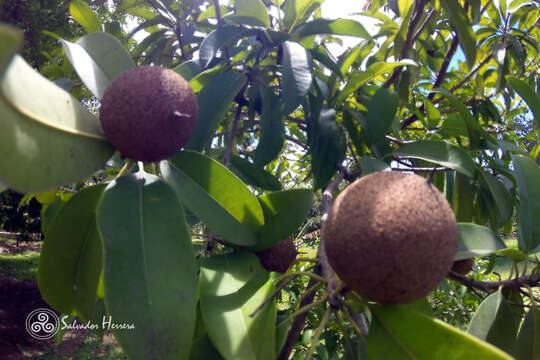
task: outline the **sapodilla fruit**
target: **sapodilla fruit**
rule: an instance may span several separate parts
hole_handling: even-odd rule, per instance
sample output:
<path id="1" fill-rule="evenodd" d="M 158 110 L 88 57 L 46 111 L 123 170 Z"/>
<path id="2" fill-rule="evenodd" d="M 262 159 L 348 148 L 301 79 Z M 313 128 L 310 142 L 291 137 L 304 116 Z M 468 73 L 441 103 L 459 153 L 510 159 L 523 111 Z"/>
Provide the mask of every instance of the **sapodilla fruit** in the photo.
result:
<path id="1" fill-rule="evenodd" d="M 195 129 L 199 110 L 196 97 L 188 82 L 177 73 L 171 70 L 157 66 L 140 66 L 128 70 L 119 75 L 107 88 L 103 97 L 100 112 L 100 119 L 104 133 L 109 142 L 125 157 L 144 162 L 153 162 L 165 159 L 171 156 L 187 143 Z"/>
<path id="2" fill-rule="evenodd" d="M 289 268 L 296 258 L 298 252 L 292 239 L 289 238 L 281 242 L 268 249 L 263 250 L 256 253 L 261 263 L 265 269 L 269 271 L 273 271 L 281 273 L 285 273 Z"/>
<path id="3" fill-rule="evenodd" d="M 474 259 L 473 258 L 469 258 L 469 259 L 458 260 L 453 263 L 451 270 L 462 275 L 465 275 L 471 272 L 473 268 L 474 263 Z"/>
<path id="4" fill-rule="evenodd" d="M 325 246 L 329 263 L 348 287 L 368 299 L 386 304 L 398 304 L 409 303 L 424 297 L 438 285 L 450 271 L 457 248 L 457 224 L 451 208 L 440 192 L 424 178 L 416 175 L 394 172 L 376 172 L 360 178 L 346 188 L 336 199 L 329 213 L 325 227 Z"/>

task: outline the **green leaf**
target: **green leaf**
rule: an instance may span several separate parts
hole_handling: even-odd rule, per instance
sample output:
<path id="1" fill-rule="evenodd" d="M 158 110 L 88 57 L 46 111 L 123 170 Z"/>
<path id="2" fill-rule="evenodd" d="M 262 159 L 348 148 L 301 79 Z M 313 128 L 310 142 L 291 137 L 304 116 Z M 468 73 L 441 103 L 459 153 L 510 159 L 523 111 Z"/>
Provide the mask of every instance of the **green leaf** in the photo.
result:
<path id="1" fill-rule="evenodd" d="M 499 291 L 488 296 L 480 305 L 477 309 L 468 327 L 467 332 L 475 336 L 484 341 L 488 342 L 509 353 L 513 353 L 515 338 L 518 328 L 518 324 L 509 305 L 503 296 L 501 288 Z"/>
<path id="2" fill-rule="evenodd" d="M 121 177 L 107 186 L 98 209 L 98 227 L 104 243 L 104 270 L 105 304 L 113 322 L 119 324 L 134 324 L 134 329 L 113 329 L 113 333 L 130 359 L 188 359 L 196 321 L 196 284 L 197 271 L 193 250 L 182 207 L 170 186 L 157 176 L 140 172 Z"/>
<path id="3" fill-rule="evenodd" d="M 458 226 L 459 233 L 458 242 L 458 249 L 454 258 L 454 260 L 461 260 L 489 254 L 507 248 L 503 241 L 499 238 L 489 229 L 483 226 L 471 223 L 459 223 Z"/>
<path id="4" fill-rule="evenodd" d="M 254 254 L 245 252 L 215 256 L 205 260 L 201 267 L 200 280 L 200 302 L 203 319 L 210 338 L 223 357 L 228 360 L 275 360 L 275 334 L 276 306 L 274 298 L 267 304 L 253 317 L 249 316 L 270 294 L 274 289 L 272 281 L 268 281 L 268 273 L 262 267 L 258 259 Z"/>
<path id="5" fill-rule="evenodd" d="M 453 0 L 441 0 L 441 4 L 445 9 L 448 15 L 450 21 L 454 27 L 458 35 L 460 45 L 464 52 L 466 57 L 469 68 L 472 69 L 476 59 L 476 43 L 475 36 L 472 25 L 468 22 L 467 14 L 458 2 Z"/>
<path id="6" fill-rule="evenodd" d="M 522 325 L 517 338 L 516 347 L 517 350 L 516 355 L 517 355 L 516 360 L 534 360 L 539 358 L 540 354 L 540 308 L 537 306 L 532 306 L 529 310 Z"/>
<path id="7" fill-rule="evenodd" d="M 480 170 L 481 177 L 485 182 L 494 200 L 497 210 L 497 217 L 499 224 L 503 224 L 509 219 L 510 219 L 513 213 L 513 201 L 511 196 L 509 192 L 501 181 L 497 178 L 489 174 L 482 170 Z"/>
<path id="8" fill-rule="evenodd" d="M 322 19 L 316 19 L 306 23 L 299 30 L 300 37 L 305 37 L 319 34 L 340 35 L 360 37 L 366 39 L 371 39 L 370 35 L 361 23 L 357 21 L 349 19 L 338 19 L 334 20 Z"/>
<path id="9" fill-rule="evenodd" d="M 9 25 L 4 24 L 0 22 L 0 78 L 1 78 L 16 51 L 21 45 L 23 41 L 23 32 Z"/>
<path id="10" fill-rule="evenodd" d="M 254 161 L 257 166 L 263 167 L 272 161 L 278 156 L 282 149 L 285 138 L 285 129 L 280 110 L 281 106 L 280 98 L 270 89 L 265 88 L 261 92 L 262 103 L 261 126 L 261 133 L 257 147 L 254 154 Z"/>
<path id="11" fill-rule="evenodd" d="M 190 81 L 191 80 L 197 75 L 202 72 L 202 69 L 198 61 L 194 60 L 188 60 L 175 67 L 173 70 L 180 74 L 186 81 Z"/>
<path id="12" fill-rule="evenodd" d="M 200 306 L 198 306 L 197 311 L 197 317 L 194 337 L 191 351 L 190 355 L 189 360 L 222 360 L 223 358 L 215 347 L 211 341 L 204 323 L 200 309 Z"/>
<path id="13" fill-rule="evenodd" d="M 96 208 L 106 185 L 102 184 L 84 189 L 73 196 L 61 209 L 48 227 L 46 237 L 40 253 L 38 276 L 38 283 L 41 295 L 46 302 L 61 313 L 69 314 L 75 311 L 82 316 L 83 322 L 92 319 L 96 302 L 96 295 L 99 276 L 102 268 L 102 251 L 101 242 L 96 224 Z"/>
<path id="14" fill-rule="evenodd" d="M 310 150 L 312 160 L 311 162 L 312 170 L 315 180 L 314 189 L 324 188 L 326 186 L 337 171 L 344 159 L 346 150 L 345 135 L 342 128 L 336 123 L 335 114 L 335 110 L 331 109 L 321 111 L 319 118 L 314 120 L 317 122 L 317 130 L 313 133 L 313 142 Z"/>
<path id="15" fill-rule="evenodd" d="M 163 177 L 174 190 L 181 201 L 200 219 L 205 222 L 212 231 L 223 237 L 225 241 L 238 245 L 245 246 L 254 245 L 257 240 L 255 234 L 264 221 L 262 211 L 259 204 L 254 202 L 255 198 L 240 180 L 220 164 L 202 155 L 191 152 L 180 152 L 170 163 L 162 162 L 160 166 Z"/>
<path id="16" fill-rule="evenodd" d="M 285 27 L 289 29 L 289 32 L 294 29 L 294 27 L 304 23 L 316 9 L 320 7 L 324 0 L 287 0 L 284 6 L 284 10 L 285 16 L 283 22 Z"/>
<path id="17" fill-rule="evenodd" d="M 517 181 L 518 187 L 517 191 L 519 198 L 518 217 L 519 215 L 518 228 L 518 236 L 519 248 L 526 253 L 531 253 L 536 252 L 540 244 L 540 167 L 534 160 L 527 156 L 518 154 L 512 154 L 512 158 L 514 166 L 514 175 Z"/>
<path id="18" fill-rule="evenodd" d="M 433 140 L 421 140 L 406 144 L 399 148 L 394 154 L 409 157 L 421 159 L 444 166 L 459 172 L 469 177 L 474 177 L 476 166 L 470 155 L 463 149 L 455 145 L 443 141 Z"/>
<path id="19" fill-rule="evenodd" d="M 135 66 L 135 64 L 126 49 L 120 41 L 107 33 L 97 32 L 82 37 L 75 43 L 70 42 L 65 40 L 61 40 L 65 52 L 68 59 L 81 79 L 88 88 L 97 98 L 101 99 L 108 85 L 119 75 L 125 71 Z"/>
<path id="20" fill-rule="evenodd" d="M 500 359 L 511 360 L 512 357 L 495 347 L 478 339 L 443 322 L 411 308 L 402 306 L 382 306 L 378 305 L 370 307 L 373 315 L 373 319 L 367 340 L 368 354 L 368 359 L 417 360 L 453 360 L 472 359 L 493 360 Z"/>
<path id="21" fill-rule="evenodd" d="M 231 170 L 246 183 L 252 186 L 271 191 L 279 191 L 282 187 L 278 178 L 271 173 L 257 166 L 247 159 L 233 155 L 231 158 Z"/>
<path id="22" fill-rule="evenodd" d="M 307 94 L 313 80 L 312 71 L 311 60 L 307 51 L 303 46 L 298 43 L 286 40 L 283 44 L 283 88 L 284 114 L 287 114 L 294 110 L 301 102 L 303 97 Z"/>
<path id="23" fill-rule="evenodd" d="M 224 118 L 231 106 L 232 101 L 244 86 L 247 80 L 246 76 L 237 72 L 229 71 L 214 77 L 197 95 L 199 107 L 199 115 L 197 125 L 194 133 L 185 148 L 197 151 L 201 151 L 211 143 L 213 135 L 217 129 L 219 124 Z"/>
<path id="24" fill-rule="evenodd" d="M 457 222 L 472 222 L 473 218 L 473 203 L 476 190 L 472 183 L 472 179 L 456 171 L 454 178 L 452 196 L 452 206 Z"/>
<path id="25" fill-rule="evenodd" d="M 506 76 L 506 80 L 509 82 L 512 87 L 525 101 L 528 105 L 535 119 L 537 127 L 540 128 L 540 98 L 538 94 L 534 90 L 531 86 L 524 81 L 513 76 Z"/>
<path id="26" fill-rule="evenodd" d="M 265 26 L 269 26 L 270 24 L 269 16 L 267 8 L 261 0 L 234 0 L 235 10 L 235 14 L 241 16 L 245 16 L 250 17 L 256 19 L 259 25 Z"/>
<path id="27" fill-rule="evenodd" d="M 334 104 L 340 104 L 351 94 L 360 87 L 368 82 L 373 79 L 380 75 L 388 72 L 399 66 L 412 65 L 417 65 L 411 61 L 402 61 L 397 63 L 387 63 L 379 62 L 371 64 L 365 71 L 361 72 L 356 72 L 351 75 L 347 83 L 343 89 L 338 93 L 336 97 L 332 102 Z"/>
<path id="28" fill-rule="evenodd" d="M 399 98 L 396 93 L 382 87 L 377 90 L 367 107 L 368 111 L 365 117 L 366 121 L 365 126 L 365 134 L 367 145 L 373 145 L 383 140 L 388 131 L 389 131 L 398 109 L 399 103 Z"/>
<path id="29" fill-rule="evenodd" d="M 265 222 L 258 234 L 259 240 L 252 250 L 259 251 L 269 248 L 284 240 L 298 229 L 308 214 L 311 208 L 313 200 L 313 192 L 308 189 L 292 189 L 263 195 L 258 198 L 263 210 Z"/>
<path id="30" fill-rule="evenodd" d="M 368 156 L 363 156 L 361 162 L 362 176 L 364 176 L 374 172 L 385 171 L 389 171 L 391 170 L 390 166 L 386 163 L 376 158 Z"/>
<path id="31" fill-rule="evenodd" d="M 3 138 L 0 144 L 0 153 L 4 154 L 0 159 L 0 181 L 13 189 L 23 192 L 40 192 L 55 188 L 59 185 L 80 181 L 102 167 L 115 151 L 103 137 L 98 119 L 90 113 L 71 95 L 37 73 L 19 56 L 15 56 L 0 81 L 0 132 Z"/>
<path id="32" fill-rule="evenodd" d="M 205 37 L 200 46 L 199 55 L 199 63 L 202 68 L 207 68 L 210 63 L 217 53 L 219 49 L 225 46 L 231 45 L 244 35 L 246 31 L 244 28 L 236 26 L 228 26 L 224 27 L 221 27 L 213 31 Z"/>
<path id="33" fill-rule="evenodd" d="M 101 23 L 98 17 L 94 11 L 90 7 L 87 3 L 81 0 L 73 0 L 70 4 L 69 9 L 70 13 L 74 20 L 78 22 L 84 28 L 87 33 L 97 32 L 102 31 Z"/>

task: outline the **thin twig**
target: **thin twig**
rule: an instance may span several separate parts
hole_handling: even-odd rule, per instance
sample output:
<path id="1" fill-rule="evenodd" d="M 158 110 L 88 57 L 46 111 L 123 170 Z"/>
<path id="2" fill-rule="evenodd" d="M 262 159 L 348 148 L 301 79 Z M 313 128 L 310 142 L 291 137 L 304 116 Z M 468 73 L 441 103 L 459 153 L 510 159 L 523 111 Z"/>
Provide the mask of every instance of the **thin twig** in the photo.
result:
<path id="1" fill-rule="evenodd" d="M 281 284 L 277 286 L 275 290 L 249 315 L 249 317 L 253 317 L 268 303 L 276 296 L 277 296 L 286 285 L 292 281 L 294 277 L 291 277 L 282 282 Z"/>

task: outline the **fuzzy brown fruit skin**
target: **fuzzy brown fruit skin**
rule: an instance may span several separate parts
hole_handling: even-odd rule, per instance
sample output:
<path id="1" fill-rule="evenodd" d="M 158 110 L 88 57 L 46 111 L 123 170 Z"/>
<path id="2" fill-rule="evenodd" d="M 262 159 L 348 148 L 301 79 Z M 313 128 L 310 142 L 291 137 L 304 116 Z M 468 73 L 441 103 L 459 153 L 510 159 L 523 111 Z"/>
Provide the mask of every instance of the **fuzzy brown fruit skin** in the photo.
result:
<path id="1" fill-rule="evenodd" d="M 472 271 L 474 262 L 474 259 L 470 258 L 471 259 L 466 259 L 455 261 L 452 266 L 451 270 L 462 275 L 465 275 Z"/>
<path id="2" fill-rule="evenodd" d="M 457 224 L 453 213 L 447 201 L 437 189 L 420 176 L 394 172 L 376 172 L 360 178 L 346 188 L 336 199 L 329 213 L 325 229 L 325 244 L 327 256 L 330 264 L 339 276 L 350 288 L 368 299 L 386 304 L 400 304 L 409 303 L 424 297 L 438 285 L 450 271 L 457 248 Z"/>
<path id="3" fill-rule="evenodd" d="M 196 97 L 187 81 L 174 71 L 156 66 L 140 66 L 128 70 L 121 74 L 108 86 L 103 97 L 100 112 L 100 120 L 107 140 L 125 157 L 144 162 L 153 162 L 165 159 L 173 155 L 186 144 L 195 130 L 199 108 Z"/>
<path id="4" fill-rule="evenodd" d="M 293 241 L 290 238 L 279 243 L 268 249 L 263 250 L 256 253 L 261 263 L 265 269 L 269 271 L 273 271 L 281 273 L 285 273 L 289 268 L 296 258 L 297 254 L 297 251 Z"/>

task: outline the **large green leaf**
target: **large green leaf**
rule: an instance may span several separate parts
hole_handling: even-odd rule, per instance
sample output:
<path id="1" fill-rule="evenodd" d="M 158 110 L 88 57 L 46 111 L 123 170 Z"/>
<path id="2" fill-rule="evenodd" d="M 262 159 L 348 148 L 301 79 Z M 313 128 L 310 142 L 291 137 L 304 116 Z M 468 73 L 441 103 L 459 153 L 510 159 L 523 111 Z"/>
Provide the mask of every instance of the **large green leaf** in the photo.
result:
<path id="1" fill-rule="evenodd" d="M 441 0 L 441 4 L 445 9 L 452 24 L 457 32 L 460 44 L 465 54 L 469 68 L 472 69 L 476 59 L 476 43 L 475 36 L 472 25 L 469 23 L 466 12 L 457 1 L 451 0 Z"/>
<path id="2" fill-rule="evenodd" d="M 444 166 L 459 172 L 469 177 L 474 177 L 476 166 L 470 155 L 463 149 L 455 145 L 443 141 L 433 140 L 421 140 L 406 144 L 400 147 L 394 154 L 409 157 L 421 159 Z"/>
<path id="3" fill-rule="evenodd" d="M 210 145 L 213 136 L 219 124 L 224 118 L 231 106 L 233 100 L 243 87 L 247 80 L 246 76 L 237 72 L 229 71 L 216 76 L 204 86 L 202 90 L 197 95 L 199 107 L 199 113 L 197 125 L 195 131 L 185 148 L 189 149 L 199 151 Z"/>
<path id="4" fill-rule="evenodd" d="M 267 8 L 261 0 L 234 0 L 235 10 L 235 14 L 238 16 L 244 16 L 256 19 L 258 23 L 258 25 L 269 26 L 270 24 L 269 16 Z"/>
<path id="5" fill-rule="evenodd" d="M 506 246 L 503 241 L 499 238 L 489 229 L 483 226 L 471 223 L 459 223 L 458 226 L 459 233 L 458 244 L 458 248 L 454 260 L 459 260 L 471 258 L 473 257 L 486 255 L 506 248 Z"/>
<path id="6" fill-rule="evenodd" d="M 514 89 L 525 101 L 528 105 L 536 121 L 537 127 L 540 128 L 540 98 L 538 94 L 534 90 L 531 86 L 524 81 L 513 76 L 507 76 L 506 79 Z"/>
<path id="7" fill-rule="evenodd" d="M 21 46 L 23 39 L 23 32 L 11 26 L 0 23 L 0 79 L 12 58 L 17 48 Z"/>
<path id="8" fill-rule="evenodd" d="M 213 31 L 205 37 L 200 46 L 199 55 L 199 63 L 202 68 L 207 68 L 210 63 L 217 53 L 219 49 L 225 46 L 231 45 L 247 32 L 244 28 L 236 26 L 227 26 L 225 27 L 221 27 Z"/>
<path id="9" fill-rule="evenodd" d="M 269 89 L 263 89 L 262 93 L 261 136 L 254 154 L 254 163 L 259 166 L 264 166 L 274 160 L 282 150 L 285 137 L 285 129 L 280 110 L 281 106 L 280 98 Z"/>
<path id="10" fill-rule="evenodd" d="M 370 307 L 373 317 L 367 341 L 369 359 L 416 360 L 461 360 L 465 359 L 488 360 L 504 359 L 511 360 L 512 357 L 495 347 L 443 322 L 410 307 L 398 306 L 382 306 L 378 305 Z"/>
<path id="11" fill-rule="evenodd" d="M 274 360 L 275 338 L 276 304 L 274 298 L 252 317 L 250 315 L 270 294 L 274 288 L 272 281 L 268 281 L 268 273 L 263 268 L 255 255 L 247 252 L 230 254 L 216 256 L 206 259 L 202 264 L 200 276 L 200 301 L 202 316 L 210 338 L 222 356 L 228 360 Z"/>
<path id="12" fill-rule="evenodd" d="M 186 81 L 190 81 L 191 80 L 200 73 L 202 72 L 202 69 L 200 65 L 199 66 L 199 61 L 193 60 L 188 60 L 175 67 L 173 70 L 180 74 Z"/>
<path id="13" fill-rule="evenodd" d="M 365 71 L 360 72 L 356 72 L 351 75 L 345 86 L 337 95 L 333 101 L 333 104 L 339 105 L 351 94 L 357 89 L 371 80 L 380 75 L 390 71 L 399 66 L 412 65 L 417 65 L 411 61 L 402 61 L 397 63 L 387 63 L 379 62 L 371 64 Z"/>
<path id="14" fill-rule="evenodd" d="M 518 212 L 519 217 L 518 228 L 518 234 L 519 248 L 524 252 L 529 253 L 537 251 L 540 244 L 540 166 L 531 158 L 527 156 L 513 153 L 512 158 L 514 166 L 514 173 L 518 186 L 519 203 Z"/>
<path id="15" fill-rule="evenodd" d="M 239 245 L 253 245 L 256 241 L 255 233 L 264 222 L 264 216 L 261 208 L 256 198 L 242 182 L 226 168 L 213 159 L 192 151 L 182 151 L 173 157 L 170 162 L 162 162 L 160 167 L 163 177 L 172 187 L 181 201 L 200 219 L 205 222 L 210 229 L 220 235 L 228 242 Z"/>
<path id="16" fill-rule="evenodd" d="M 135 64 L 127 50 L 118 39 L 109 34 L 101 32 L 96 32 L 84 36 L 74 43 L 64 40 L 60 40 L 63 46 L 67 57 L 81 79 L 88 88 L 95 96 L 101 99 L 108 85 L 119 75 L 125 71 L 135 66 Z"/>
<path id="17" fill-rule="evenodd" d="M 466 331 L 484 341 L 488 342 L 509 353 L 513 353 L 515 337 L 518 329 L 518 324 L 510 306 L 503 296 L 501 288 L 500 290 L 488 296 L 480 305 L 477 309 Z"/>
<path id="18" fill-rule="evenodd" d="M 279 191 L 282 187 L 278 178 L 268 171 L 255 165 L 247 159 L 232 155 L 231 158 L 231 169 L 246 183 L 252 186 L 271 191 Z"/>
<path id="19" fill-rule="evenodd" d="M 454 172 L 454 177 L 452 195 L 452 206 L 457 222 L 472 222 L 473 218 L 473 203 L 476 190 L 472 183 L 472 179 L 458 172 Z"/>
<path id="20" fill-rule="evenodd" d="M 68 93 L 40 75 L 27 64 L 19 56 L 15 56 L 0 81 L 0 132 L 2 136 L 0 151 L 3 155 L 0 159 L 0 180 L 11 188 L 24 192 L 39 192 L 51 189 L 63 184 L 80 181 L 102 167 L 113 154 L 113 149 L 103 137 L 98 119 L 90 113 L 74 98 Z"/>
<path id="21" fill-rule="evenodd" d="M 102 268 L 102 247 L 96 224 L 96 208 L 106 185 L 103 184 L 87 188 L 74 195 L 61 209 L 47 229 L 47 233 L 40 254 L 38 277 L 38 283 L 41 295 L 46 302 L 61 313 L 70 314 L 75 310 L 85 322 L 92 318 L 94 311 L 98 281 Z"/>
<path id="22" fill-rule="evenodd" d="M 365 134 L 367 145 L 373 145 L 383 140 L 388 131 L 389 131 L 399 106 L 399 98 L 397 94 L 385 88 L 379 88 L 368 105 L 368 110 L 365 119 Z"/>
<path id="23" fill-rule="evenodd" d="M 134 329 L 114 329 L 114 333 L 126 354 L 132 359 L 188 359 L 192 342 L 196 317 L 196 281 L 197 271 L 193 250 L 184 215 L 184 211 L 173 190 L 161 179 L 154 175 L 139 172 L 121 177 L 107 186 L 98 209 L 98 227 L 104 243 L 104 271 L 105 303 L 113 322 L 117 324 L 134 324 Z"/>
<path id="24" fill-rule="evenodd" d="M 313 128 L 313 140 L 311 148 L 312 170 L 315 180 L 314 189 L 324 188 L 329 182 L 338 169 L 345 157 L 346 146 L 344 133 L 342 128 L 336 123 L 335 114 L 335 110 L 332 109 L 322 110 L 318 119 L 313 120 L 317 122 L 317 126 Z"/>
<path id="25" fill-rule="evenodd" d="M 285 26 L 290 31 L 294 29 L 297 26 L 304 23 L 316 9 L 320 7 L 324 0 L 287 0 L 284 6 L 284 10 L 285 16 L 283 22 Z"/>
<path id="26" fill-rule="evenodd" d="M 529 310 L 522 325 L 517 338 L 516 347 L 516 360 L 535 360 L 540 358 L 540 308 L 537 306 L 532 306 Z"/>
<path id="27" fill-rule="evenodd" d="M 303 97 L 307 94 L 313 80 L 311 60 L 307 51 L 303 46 L 298 43 L 290 41 L 283 42 L 283 91 L 284 113 L 287 114 L 294 110 L 301 102 Z"/>
<path id="28" fill-rule="evenodd" d="M 301 28 L 299 32 L 301 37 L 304 37 L 318 34 L 341 35 L 360 37 L 367 39 L 371 39 L 370 35 L 361 23 L 357 21 L 349 19 L 338 19 L 334 20 L 322 19 L 316 19 L 306 23 Z"/>
<path id="29" fill-rule="evenodd" d="M 204 323 L 200 309 L 200 305 L 197 308 L 197 317 L 195 331 L 190 355 L 189 360 L 223 360 L 223 357 L 219 353 L 211 341 Z"/>
<path id="30" fill-rule="evenodd" d="M 513 212 L 513 201 L 511 196 L 509 192 L 504 185 L 499 179 L 494 176 L 489 174 L 482 170 L 481 171 L 482 179 L 484 180 L 494 200 L 497 210 L 497 217 L 499 224 L 504 224 L 512 216 Z"/>
<path id="31" fill-rule="evenodd" d="M 308 189 L 293 189 L 267 194 L 259 197 L 259 201 L 264 213 L 265 222 L 259 232 L 259 238 L 257 243 L 254 247 L 254 251 L 258 251 L 269 248 L 285 239 L 298 229 L 309 212 L 313 201 L 313 192 Z"/>
<path id="32" fill-rule="evenodd" d="M 103 31 L 102 30 L 101 22 L 96 14 L 85 1 L 81 0 L 73 0 L 70 4 L 69 8 L 70 14 L 74 20 L 78 22 L 85 30 L 87 33 Z"/>

